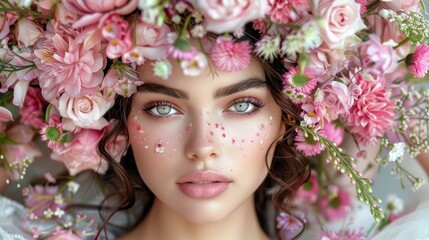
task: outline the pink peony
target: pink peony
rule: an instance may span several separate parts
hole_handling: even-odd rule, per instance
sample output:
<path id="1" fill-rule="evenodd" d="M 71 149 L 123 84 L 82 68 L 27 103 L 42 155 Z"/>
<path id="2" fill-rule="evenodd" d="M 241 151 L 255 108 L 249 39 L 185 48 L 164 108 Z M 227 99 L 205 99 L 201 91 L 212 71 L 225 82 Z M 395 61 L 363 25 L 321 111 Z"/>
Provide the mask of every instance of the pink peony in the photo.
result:
<path id="1" fill-rule="evenodd" d="M 308 14 L 310 8 L 308 0 L 275 0 L 272 4 L 271 10 L 267 14 L 274 22 L 281 23 L 289 23 L 296 22 L 304 16 Z"/>
<path id="2" fill-rule="evenodd" d="M 105 133 L 109 131 L 109 127 L 106 127 L 101 130 L 87 129 L 83 129 L 79 132 L 73 135 L 73 139 L 69 142 L 65 143 L 54 150 L 52 157 L 55 160 L 63 162 L 69 171 L 69 173 L 73 176 L 82 171 L 91 169 L 101 174 L 105 173 L 108 167 L 108 165 L 106 161 L 102 159 L 97 150 L 97 144 Z M 119 135 L 115 142 L 107 143 L 106 150 L 119 161 L 126 147 L 126 140 L 124 135 Z"/>
<path id="3" fill-rule="evenodd" d="M 58 187 L 54 186 L 47 186 L 47 187 L 40 185 L 35 185 L 34 187 L 30 186 L 27 190 L 28 190 L 27 195 L 25 202 L 26 206 L 31 214 L 38 218 L 46 218 L 44 212 L 49 209 L 54 212 L 58 209 L 64 209 L 67 205 L 62 201 L 55 200 L 55 197 L 58 193 Z"/>
<path id="4" fill-rule="evenodd" d="M 4 107 L 0 106 L 0 122 L 6 122 L 13 121 L 13 116 L 9 109 L 8 109 Z"/>
<path id="5" fill-rule="evenodd" d="M 37 88 L 30 87 L 27 92 L 23 105 L 19 110 L 21 118 L 20 117 L 20 122 L 24 124 L 28 125 L 36 129 L 40 129 L 44 124 L 44 116 L 43 109 L 47 104 L 43 98 L 41 94 L 41 90 Z"/>
<path id="6" fill-rule="evenodd" d="M 354 134 L 359 142 L 365 145 L 374 145 L 377 141 L 377 137 L 381 137 L 392 127 L 394 106 L 390 101 L 388 96 L 388 92 L 383 83 L 384 79 L 379 79 L 382 81 L 375 82 L 371 82 L 364 79 L 361 74 L 357 74 L 354 80 L 357 85 L 360 89 L 362 91 L 360 95 L 356 97 L 354 104 L 350 109 L 349 113 L 346 120 L 352 134 Z"/>
<path id="7" fill-rule="evenodd" d="M 351 199 L 349 194 L 347 191 L 336 186 L 330 186 L 328 191 L 328 195 L 324 196 L 319 202 L 319 208 L 321 215 L 325 217 L 329 221 L 331 221 L 344 218 L 347 212 L 351 210 Z"/>
<path id="8" fill-rule="evenodd" d="M 414 76 L 415 77 L 420 78 L 424 78 L 426 74 L 429 69 L 429 46 L 424 44 L 417 46 L 413 54 L 409 54 L 406 59 L 406 63 L 409 69 Z"/>
<path id="9" fill-rule="evenodd" d="M 256 19 L 263 18 L 269 10 L 268 0 L 259 0 L 227 1 L 229 2 L 214 0 L 190 0 L 188 1 L 201 12 L 205 19 L 207 31 L 211 31 L 215 33 L 233 32 L 243 27 L 246 23 Z"/>
<path id="10" fill-rule="evenodd" d="M 358 48 L 359 56 L 359 65 L 361 65 L 366 73 L 370 73 L 376 75 L 382 75 L 393 72 L 398 66 L 396 57 L 394 53 L 393 47 L 387 44 L 382 44 L 379 37 L 375 35 L 370 35 L 369 40 L 360 44 Z"/>
<path id="11" fill-rule="evenodd" d="M 337 81 L 333 81 L 323 86 L 322 90 L 324 98 L 323 99 L 323 105 L 325 106 L 330 119 L 331 120 L 336 120 L 340 115 L 348 113 L 349 109 L 353 105 L 354 99 L 351 94 L 350 89 L 343 82 Z"/>
<path id="12" fill-rule="evenodd" d="M 355 35 L 355 33 L 365 28 L 365 25 L 362 20 L 360 13 L 360 5 L 354 1 L 346 0 L 320 0 L 317 11 L 320 15 L 323 21 L 322 31 L 322 35 L 323 39 L 327 45 L 331 48 L 341 48 L 346 39 Z"/>
<path id="13" fill-rule="evenodd" d="M 364 240 L 366 239 L 365 234 L 362 229 L 350 230 L 352 229 L 349 229 L 345 230 L 336 231 L 330 230 L 326 230 L 320 233 L 320 240 Z"/>
<path id="14" fill-rule="evenodd" d="M 239 42 L 235 42 L 229 39 L 223 37 L 219 37 L 213 45 L 210 54 L 211 60 L 216 68 L 222 71 L 230 72 L 239 71 L 247 68 L 250 63 L 251 58 L 251 54 L 252 48 L 248 41 Z"/>
<path id="15" fill-rule="evenodd" d="M 77 97 L 84 94 L 94 93 L 97 89 L 102 80 L 103 74 L 103 70 L 105 63 L 105 59 L 101 53 L 101 43 L 89 48 L 82 43 L 77 43 L 75 39 L 79 32 L 70 29 L 55 31 L 54 33 L 48 32 L 45 33 L 45 37 L 42 41 L 40 47 L 33 52 L 37 56 L 36 66 L 41 70 L 39 76 L 40 85 L 42 89 L 42 95 L 49 101 L 53 100 L 59 96 L 63 91 L 70 97 Z"/>
<path id="16" fill-rule="evenodd" d="M 295 203 L 300 204 L 304 203 L 305 204 L 311 204 L 316 202 L 319 194 L 320 188 L 319 183 L 318 185 L 317 175 L 316 171 L 311 171 L 311 173 L 310 177 L 307 182 L 302 185 L 298 190 L 296 194 L 295 201 Z"/>
<path id="17" fill-rule="evenodd" d="M 294 89 L 305 94 L 311 93 L 314 89 L 315 88 L 317 83 L 317 79 L 315 73 L 311 70 L 307 68 L 306 68 L 302 74 L 299 69 L 300 68 L 295 67 L 291 67 L 288 72 L 286 72 L 283 76 L 283 84 L 286 88 L 286 86 L 290 86 Z"/>

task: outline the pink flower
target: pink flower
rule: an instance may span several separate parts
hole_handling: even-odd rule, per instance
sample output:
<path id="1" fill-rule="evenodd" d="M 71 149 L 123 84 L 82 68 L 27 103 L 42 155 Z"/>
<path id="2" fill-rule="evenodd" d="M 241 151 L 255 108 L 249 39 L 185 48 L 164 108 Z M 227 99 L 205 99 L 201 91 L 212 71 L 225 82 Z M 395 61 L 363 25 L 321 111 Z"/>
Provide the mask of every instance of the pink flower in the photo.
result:
<path id="1" fill-rule="evenodd" d="M 229 2 L 214 0 L 190 0 L 189 2 L 201 12 L 205 19 L 207 31 L 211 31 L 215 33 L 232 32 L 243 27 L 245 23 L 249 22 L 256 19 L 263 18 L 269 10 L 268 0 L 257 0 L 229 1 Z"/>
<path id="2" fill-rule="evenodd" d="M 100 92 L 92 95 L 87 95 L 75 98 L 71 98 L 65 94 L 62 94 L 58 102 L 58 110 L 61 116 L 66 118 L 70 118 L 76 126 L 84 128 L 91 128 L 100 130 L 105 127 L 109 123 L 102 116 L 110 109 L 114 102 L 113 99 L 108 99 L 104 98 Z"/>
<path id="3" fill-rule="evenodd" d="M 143 85 L 143 81 L 140 81 L 135 71 L 131 68 L 125 65 L 126 66 L 120 66 L 118 67 L 112 66 L 107 73 L 103 81 L 103 87 L 107 87 L 105 96 L 109 99 L 113 98 L 116 95 L 111 92 L 113 91 L 115 93 L 125 97 L 129 97 L 133 94 L 137 92 L 137 86 Z"/>
<path id="4" fill-rule="evenodd" d="M 394 0 L 387 2 L 382 2 L 384 3 L 382 5 L 386 8 L 388 8 L 396 12 L 401 11 L 409 12 L 417 9 L 421 1 L 419 0 Z"/>
<path id="5" fill-rule="evenodd" d="M 315 73 L 309 69 L 307 67 L 302 74 L 300 71 L 297 67 L 291 67 L 288 72 L 286 72 L 283 76 L 283 84 L 286 88 L 286 86 L 290 86 L 294 89 L 305 94 L 307 94 L 311 92 L 315 88 L 317 83 L 317 79 Z"/>
<path id="6" fill-rule="evenodd" d="M 414 52 L 413 54 L 409 54 L 406 59 L 406 63 L 409 69 L 414 76 L 414 77 L 421 78 L 425 77 L 426 74 L 429 69 L 429 46 L 424 44 L 423 44 L 416 47 Z"/>
<path id="7" fill-rule="evenodd" d="M 309 180 L 302 185 L 297 191 L 295 199 L 294 198 L 295 203 L 300 204 L 311 204 L 316 202 L 319 194 L 320 188 L 317 179 L 317 175 L 316 171 L 311 171 L 311 174 Z"/>
<path id="8" fill-rule="evenodd" d="M 56 3 L 54 12 L 55 11 L 54 16 L 55 14 L 55 19 L 64 25 L 72 24 L 78 20 L 78 17 L 76 13 L 68 9 L 61 3 Z"/>
<path id="9" fill-rule="evenodd" d="M 364 240 L 366 239 L 365 234 L 362 229 L 350 230 L 352 229 L 348 229 L 344 230 L 336 231 L 330 230 L 326 230 L 320 233 L 320 240 Z"/>
<path id="10" fill-rule="evenodd" d="M 78 15 L 82 16 L 79 20 L 74 23 L 73 26 L 75 28 L 97 24 L 99 23 L 101 18 L 106 14 L 113 13 L 117 13 L 122 15 L 126 15 L 130 13 L 136 9 L 138 4 L 138 0 L 104 0 L 100 1 L 88 0 L 63 0 L 62 2 L 66 8 L 73 12 L 77 13 Z"/>
<path id="11" fill-rule="evenodd" d="M 320 142 L 314 139 L 310 136 L 306 136 L 302 130 L 298 130 L 297 135 L 295 138 L 295 145 L 297 149 L 297 150 L 301 151 L 304 155 L 309 156 L 314 156 L 320 153 L 324 150 L 325 150 L 325 146 L 321 145 Z"/>
<path id="12" fill-rule="evenodd" d="M 44 46 L 35 50 L 34 53 L 38 59 L 35 63 L 40 71 L 39 77 L 40 85 L 42 89 L 42 95 L 49 101 L 56 99 L 63 91 L 70 97 L 77 97 L 81 95 L 95 92 L 103 77 L 103 70 L 105 63 L 105 59 L 100 52 L 101 43 L 89 48 L 84 43 L 77 43 L 75 39 L 79 32 L 70 29 L 66 29 L 55 33 L 45 32 L 45 39 L 40 43 Z"/>
<path id="13" fill-rule="evenodd" d="M 362 65 L 366 73 L 370 73 L 376 75 L 381 75 L 392 72 L 397 68 L 397 60 L 393 51 L 393 47 L 386 44 L 382 44 L 378 36 L 374 35 L 370 35 L 369 40 L 359 45 L 358 49 L 359 53 L 359 65 Z"/>
<path id="14" fill-rule="evenodd" d="M 327 112 L 329 115 L 330 120 L 336 120 L 339 115 L 346 114 L 354 103 L 354 99 L 351 94 L 349 88 L 342 82 L 336 81 L 332 81 L 331 83 L 326 85 L 322 88 L 323 96 L 324 96 L 323 100 L 323 104 L 326 108 Z"/>
<path id="15" fill-rule="evenodd" d="M 298 21 L 299 19 L 308 14 L 309 10 L 309 4 L 307 0 L 275 0 L 270 10 L 267 15 L 275 22 L 280 23 L 290 23 Z"/>
<path id="16" fill-rule="evenodd" d="M 342 219 L 351 208 L 351 199 L 349 194 L 347 191 L 336 186 L 330 186 L 328 191 L 329 193 L 320 200 L 319 205 L 319 209 L 321 214 L 329 221 L 338 219 Z"/>
<path id="17" fill-rule="evenodd" d="M 383 81 L 373 82 L 366 81 L 359 73 L 355 78 L 355 82 L 362 92 L 359 96 L 357 96 L 353 105 L 349 110 L 349 114 L 346 118 L 347 124 L 350 128 L 350 132 L 356 136 L 357 140 L 365 145 L 371 145 L 375 144 L 377 140 L 376 138 L 382 136 L 392 127 L 394 106 L 389 99 L 387 90 L 383 85 Z"/>
<path id="18" fill-rule="evenodd" d="M 365 28 L 365 26 L 362 20 L 360 13 L 360 5 L 354 1 L 346 0 L 321 0 L 319 3 L 317 12 L 318 12 L 323 21 L 322 31 L 322 35 L 323 39 L 330 48 L 341 48 L 346 39 L 355 35 L 355 33 Z"/>
<path id="19" fill-rule="evenodd" d="M 18 16 L 10 13 L 11 12 L 7 12 L 7 14 L 0 14 L 0 39 L 5 39 L 8 35 L 10 32 L 10 26 L 15 23 L 15 22 L 18 18 Z"/>
<path id="20" fill-rule="evenodd" d="M 320 131 L 319 129 L 319 134 L 325 137 L 329 140 L 333 141 L 335 144 L 339 145 L 342 143 L 344 136 L 344 130 L 342 127 L 338 126 L 331 122 L 325 122 L 322 129 Z"/>
<path id="21" fill-rule="evenodd" d="M 44 124 L 42 127 L 40 131 L 41 139 L 43 141 L 48 141 L 48 147 L 52 149 L 54 149 L 58 147 L 58 145 L 64 141 L 65 134 L 64 134 L 62 125 L 60 121 L 60 117 L 57 115 L 51 115 L 48 124 Z"/>
<path id="22" fill-rule="evenodd" d="M 288 214 L 289 213 L 281 212 L 280 213 L 276 218 L 277 226 L 277 228 L 281 229 L 280 232 L 281 232 L 283 237 L 282 239 L 293 239 L 299 232 L 303 228 L 303 224 L 298 218 Z"/>
<path id="23" fill-rule="evenodd" d="M 160 27 L 153 25 L 148 24 L 139 22 L 135 27 L 136 35 L 135 34 L 136 42 L 136 46 L 139 50 L 142 56 L 152 60 L 161 60 L 166 59 L 167 56 L 166 47 L 168 43 L 167 40 L 167 36 L 170 32 L 169 28 L 165 23 Z"/>
<path id="24" fill-rule="evenodd" d="M 29 87 L 27 91 L 26 97 L 22 106 L 19 111 L 21 116 L 20 121 L 22 123 L 30 126 L 36 129 L 40 129 L 44 124 L 43 108 L 48 104 L 43 98 L 41 94 L 41 89 Z"/>
<path id="25" fill-rule="evenodd" d="M 233 42 L 232 40 L 221 37 L 219 37 L 213 45 L 210 54 L 211 60 L 215 67 L 220 70 L 230 72 L 239 71 L 247 68 L 250 63 L 252 47 L 247 41 L 239 42 Z"/>
<path id="26" fill-rule="evenodd" d="M 129 25 L 127 21 L 126 21 L 117 14 L 110 14 L 105 16 L 102 23 L 102 28 L 101 33 L 105 39 L 109 40 L 106 50 L 106 56 L 112 59 L 115 59 L 121 56 L 127 52 L 132 48 L 133 44 L 132 33 L 129 29 Z"/>
<path id="27" fill-rule="evenodd" d="M 70 230 L 66 231 L 63 231 L 57 232 L 47 237 L 46 240 L 81 240 L 84 238 L 82 238 L 78 235 L 75 234 Z"/>
<path id="28" fill-rule="evenodd" d="M 60 199 L 54 199 L 58 193 L 58 186 L 49 186 L 45 187 L 41 185 L 37 185 L 33 187 L 33 186 L 28 187 L 28 194 L 25 200 L 26 207 L 28 208 L 30 213 L 32 213 L 35 217 L 42 218 L 50 218 L 45 215 L 45 211 L 49 209 L 54 212 L 58 209 L 64 209 L 67 205 Z"/>
<path id="29" fill-rule="evenodd" d="M 368 0 L 355 0 L 356 3 L 360 4 L 360 14 L 363 15 L 367 12 L 367 10 Z"/>
<path id="30" fill-rule="evenodd" d="M 7 108 L 0 106 L 0 122 L 6 122 L 13 121 L 13 116 L 11 112 Z"/>
<path id="31" fill-rule="evenodd" d="M 108 167 L 108 165 L 106 161 L 102 159 L 97 150 L 98 143 L 104 134 L 109 131 L 109 127 L 106 127 L 101 130 L 87 129 L 83 129 L 74 135 L 71 141 L 64 144 L 55 149 L 52 155 L 53 159 L 63 162 L 69 171 L 69 173 L 73 176 L 80 172 L 90 169 L 104 175 Z M 125 136 L 121 135 L 115 141 L 107 144 L 106 149 L 109 153 L 119 161 L 126 147 L 126 143 Z"/>
<path id="32" fill-rule="evenodd" d="M 26 18 L 21 18 L 17 23 L 15 31 L 15 36 L 17 40 L 19 48 L 28 47 L 32 45 L 41 37 L 43 29 L 32 21 L 31 21 Z"/>

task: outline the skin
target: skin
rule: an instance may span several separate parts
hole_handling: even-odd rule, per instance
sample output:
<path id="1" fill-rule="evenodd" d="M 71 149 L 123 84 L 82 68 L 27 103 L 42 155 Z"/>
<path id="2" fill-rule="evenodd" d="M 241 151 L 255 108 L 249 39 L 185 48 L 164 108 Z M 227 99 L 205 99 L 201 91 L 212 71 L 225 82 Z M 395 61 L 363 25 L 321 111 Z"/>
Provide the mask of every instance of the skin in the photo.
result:
<path id="1" fill-rule="evenodd" d="M 217 71 L 217 76 L 213 77 L 207 68 L 199 77 L 184 76 L 179 66 L 174 63 L 172 76 L 166 81 L 152 75 L 151 64 L 146 64 L 138 70 L 146 86 L 155 83 L 182 91 L 187 95 L 186 99 L 176 98 L 157 91 L 147 90 L 134 94 L 132 102 L 132 109 L 127 122 L 130 141 L 140 175 L 146 184 L 156 196 L 154 204 L 147 217 L 131 232 L 122 239 L 251 239 L 268 239 L 259 225 L 254 207 L 253 194 L 267 176 L 267 159 L 271 161 L 276 142 L 285 130 L 281 120 L 281 110 L 275 103 L 266 85 L 262 65 L 253 58 L 250 65 L 246 70 L 229 73 Z M 227 189 L 220 195 L 207 199 L 198 199 L 190 198 L 181 191 L 176 182 L 182 176 L 195 170 L 210 170 L 222 174 L 232 181 Z M 245 81 L 253 78 L 258 87 L 214 97 L 217 90 Z M 162 117 L 157 109 L 169 114 Z M 166 104 L 171 104 L 174 110 L 170 110 Z M 252 85 L 246 82 L 245 86 Z"/>

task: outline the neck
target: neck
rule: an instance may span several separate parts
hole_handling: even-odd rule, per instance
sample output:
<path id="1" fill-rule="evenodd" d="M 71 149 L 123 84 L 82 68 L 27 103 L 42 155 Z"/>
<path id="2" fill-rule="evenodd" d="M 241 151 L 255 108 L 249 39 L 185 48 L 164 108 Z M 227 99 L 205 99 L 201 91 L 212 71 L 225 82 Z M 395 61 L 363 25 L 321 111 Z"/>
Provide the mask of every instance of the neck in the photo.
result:
<path id="1" fill-rule="evenodd" d="M 156 198 L 153 206 L 148 215 L 132 232 L 125 236 L 122 240 L 142 240 L 149 239 L 158 240 L 167 239 L 186 240 L 203 239 L 207 240 L 216 239 L 231 240 L 242 239 L 255 240 L 268 239 L 259 224 L 254 206 L 253 198 L 251 197 L 244 203 L 223 219 L 219 221 L 207 223 L 198 224 L 187 221 L 167 207 Z"/>

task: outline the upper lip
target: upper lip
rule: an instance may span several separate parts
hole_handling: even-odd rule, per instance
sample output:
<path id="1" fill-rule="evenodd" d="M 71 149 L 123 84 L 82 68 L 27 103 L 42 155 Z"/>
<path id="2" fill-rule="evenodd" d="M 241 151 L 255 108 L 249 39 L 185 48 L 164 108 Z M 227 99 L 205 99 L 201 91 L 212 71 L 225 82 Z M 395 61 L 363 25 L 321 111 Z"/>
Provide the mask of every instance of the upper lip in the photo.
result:
<path id="1" fill-rule="evenodd" d="M 206 171 L 196 171 L 188 173 L 179 178 L 177 181 L 178 184 L 189 183 L 202 183 L 221 182 L 230 182 L 232 181 L 225 176 L 217 172 L 209 170 L 204 170 Z"/>

